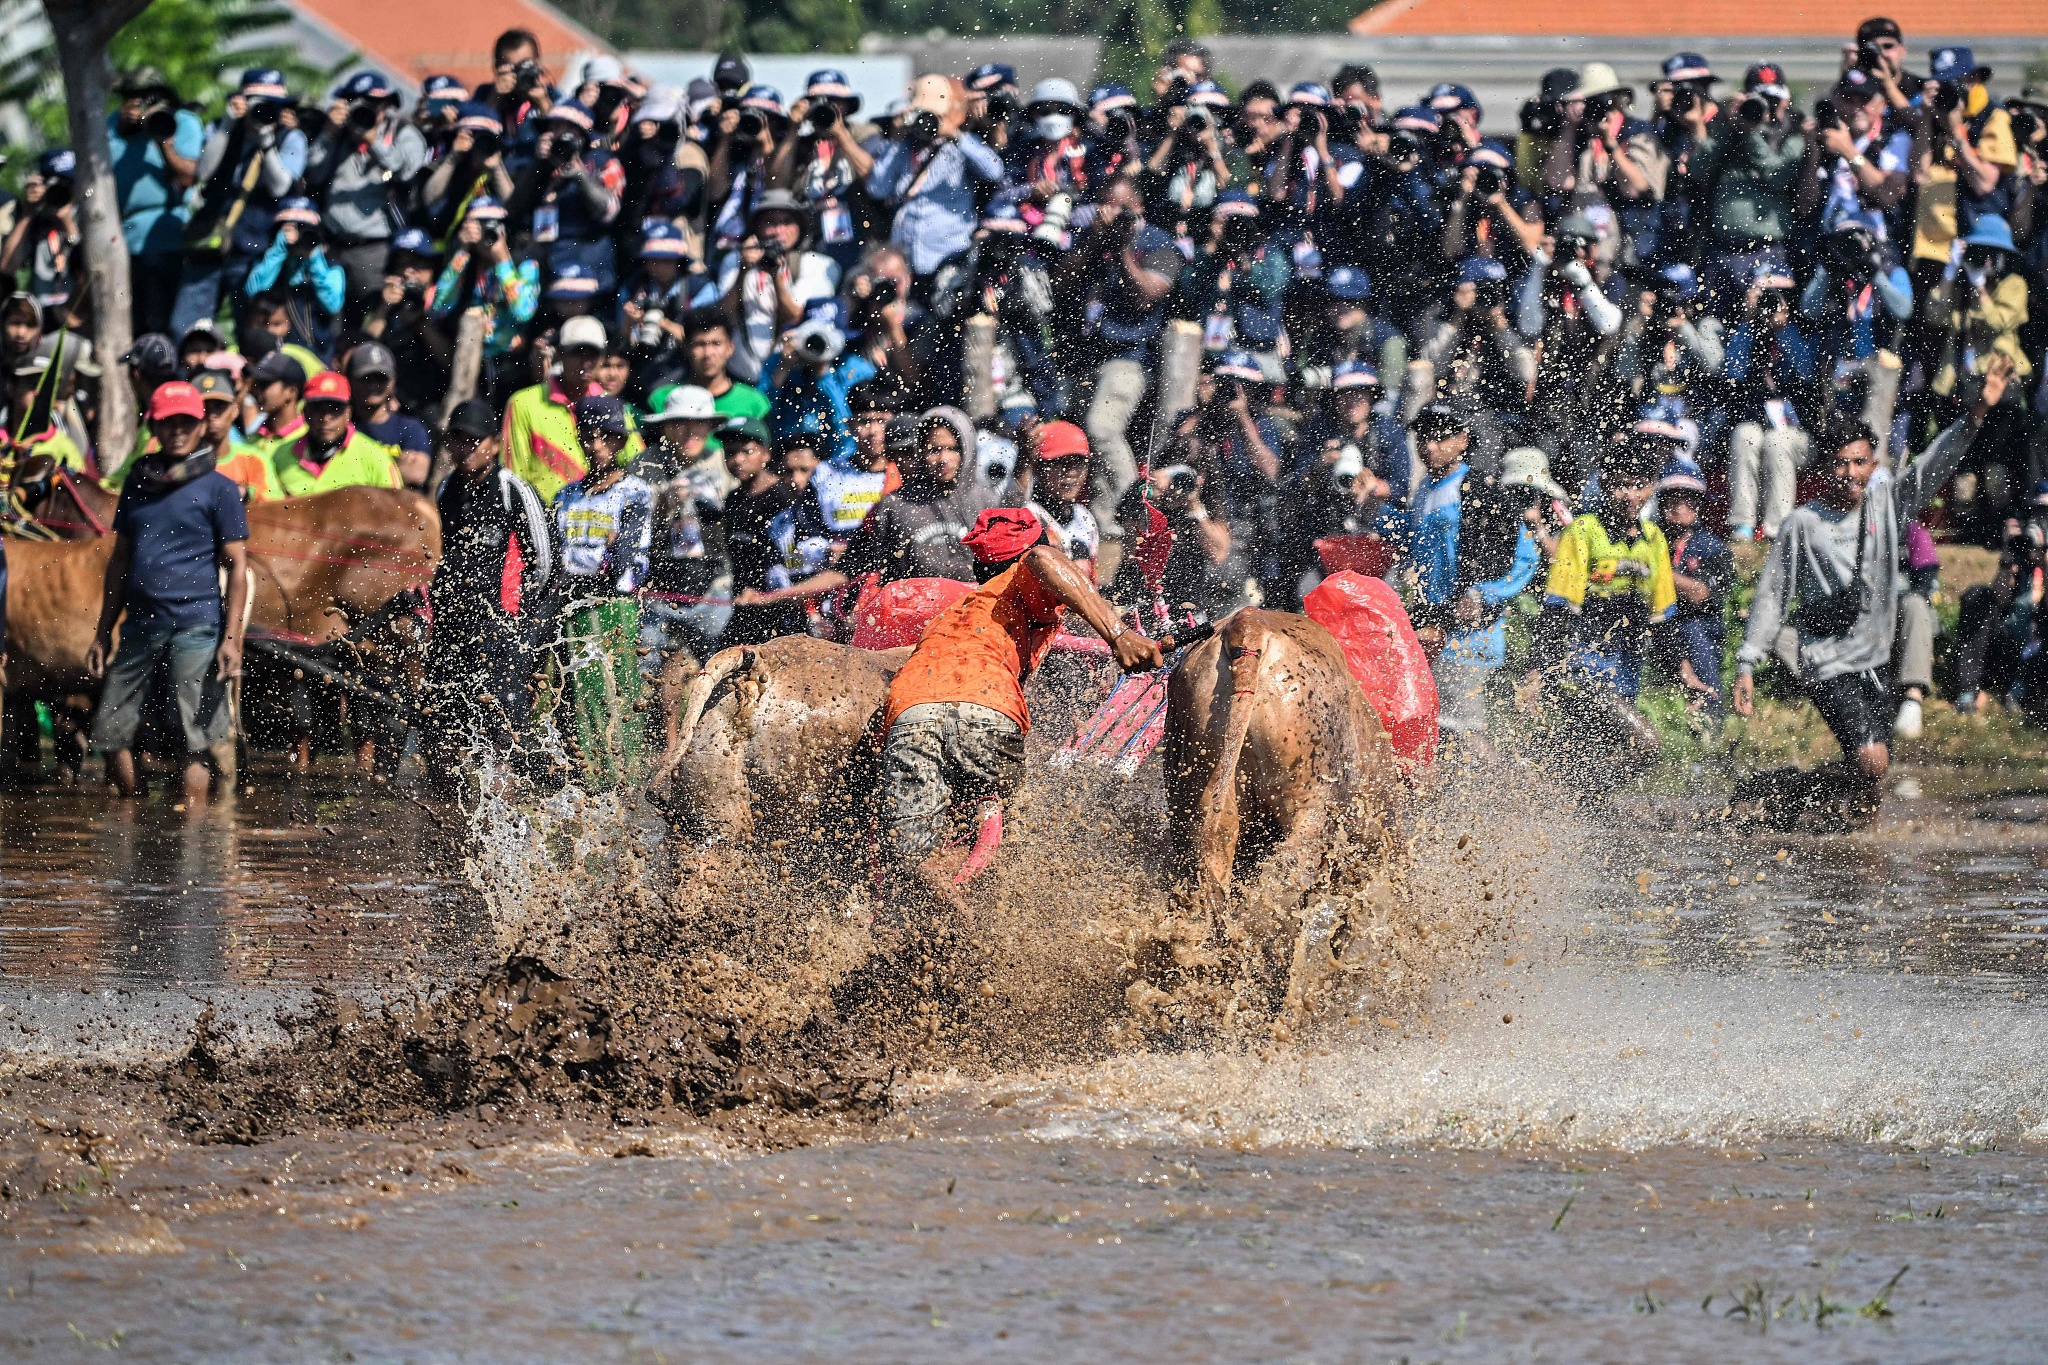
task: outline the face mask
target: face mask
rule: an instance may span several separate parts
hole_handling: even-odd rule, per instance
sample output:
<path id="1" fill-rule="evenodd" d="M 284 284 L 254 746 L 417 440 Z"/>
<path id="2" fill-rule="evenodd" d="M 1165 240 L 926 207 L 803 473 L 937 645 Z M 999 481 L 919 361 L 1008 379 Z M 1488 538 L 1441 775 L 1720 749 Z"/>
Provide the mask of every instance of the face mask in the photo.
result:
<path id="1" fill-rule="evenodd" d="M 1060 141 L 1069 136 L 1073 129 L 1073 119 L 1067 114 L 1046 114 L 1036 118 L 1034 122 L 1034 130 L 1040 138 L 1049 141 Z"/>

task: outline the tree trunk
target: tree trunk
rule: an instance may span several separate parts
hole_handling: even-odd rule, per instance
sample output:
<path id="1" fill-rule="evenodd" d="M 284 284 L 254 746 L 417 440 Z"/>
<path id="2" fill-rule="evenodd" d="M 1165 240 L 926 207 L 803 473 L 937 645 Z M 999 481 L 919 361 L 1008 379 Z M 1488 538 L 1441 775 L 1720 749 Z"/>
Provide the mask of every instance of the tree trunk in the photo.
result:
<path id="1" fill-rule="evenodd" d="M 72 146 L 77 158 L 75 202 L 78 206 L 85 291 L 91 297 L 94 355 L 103 368 L 96 438 L 101 469 L 116 469 L 133 448 L 138 414 L 127 369 L 120 359 L 132 346 L 130 261 L 125 246 L 106 125 L 112 84 L 105 50 L 122 27 L 146 8 L 150 0 L 43 0 L 64 80 Z"/>

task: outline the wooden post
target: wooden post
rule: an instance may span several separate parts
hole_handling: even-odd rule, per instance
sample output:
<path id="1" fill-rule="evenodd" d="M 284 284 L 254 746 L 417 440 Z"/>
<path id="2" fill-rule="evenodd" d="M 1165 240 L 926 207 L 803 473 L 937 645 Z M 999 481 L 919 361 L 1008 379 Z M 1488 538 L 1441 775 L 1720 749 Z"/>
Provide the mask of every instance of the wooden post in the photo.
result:
<path id="1" fill-rule="evenodd" d="M 964 327 L 963 362 L 965 385 L 965 409 L 971 420 L 979 422 L 993 417 L 997 410 L 997 399 L 993 385 L 993 366 L 996 338 L 996 319 L 982 312 L 969 318 Z"/>
<path id="2" fill-rule="evenodd" d="M 1178 319 L 1168 322 L 1159 340 L 1159 356 L 1154 416 L 1144 462 L 1149 468 L 1170 433 L 1176 415 L 1195 404 L 1202 359 L 1202 327 L 1193 321 Z"/>
<path id="3" fill-rule="evenodd" d="M 486 311 L 478 306 L 464 309 L 459 319 L 452 360 L 450 386 L 441 406 L 439 425 L 445 428 L 456 406 L 475 396 L 480 374 L 484 342 Z"/>

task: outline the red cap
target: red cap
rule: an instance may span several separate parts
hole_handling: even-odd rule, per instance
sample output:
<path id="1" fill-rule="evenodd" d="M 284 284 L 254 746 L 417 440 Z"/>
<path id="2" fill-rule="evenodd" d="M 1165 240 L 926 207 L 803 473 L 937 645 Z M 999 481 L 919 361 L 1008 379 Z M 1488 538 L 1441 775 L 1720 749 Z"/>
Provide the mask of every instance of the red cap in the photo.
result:
<path id="1" fill-rule="evenodd" d="M 157 387 L 150 400 L 147 419 L 155 421 L 174 416 L 185 416 L 204 421 L 205 415 L 204 401 L 198 391 L 192 384 L 182 381 L 171 381 Z"/>
<path id="2" fill-rule="evenodd" d="M 340 373 L 330 369 L 315 375 L 308 380 L 303 396 L 305 402 L 322 401 L 349 402 L 351 398 L 351 389 L 347 379 Z"/>
<path id="3" fill-rule="evenodd" d="M 1085 457 L 1091 454 L 1086 434 L 1078 425 L 1066 421 L 1055 421 L 1041 426 L 1038 433 L 1037 458 L 1047 461 L 1078 456 Z"/>
<path id="4" fill-rule="evenodd" d="M 983 510 L 978 516 L 972 529 L 961 541 L 981 564 L 1003 564 L 1019 558 L 1044 539 L 1044 528 L 1034 513 L 1025 508 L 1003 507 Z"/>

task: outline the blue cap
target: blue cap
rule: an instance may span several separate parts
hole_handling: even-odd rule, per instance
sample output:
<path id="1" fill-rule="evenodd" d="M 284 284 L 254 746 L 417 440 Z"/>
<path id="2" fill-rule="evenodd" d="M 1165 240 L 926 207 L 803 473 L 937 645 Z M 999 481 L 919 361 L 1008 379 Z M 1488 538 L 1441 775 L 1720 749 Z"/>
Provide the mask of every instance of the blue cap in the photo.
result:
<path id="1" fill-rule="evenodd" d="M 1425 100 L 1428 107 L 1442 114 L 1461 109 L 1470 109 L 1477 113 L 1482 113 L 1481 105 L 1470 88 L 1454 83 L 1439 83 L 1431 88 Z"/>
<path id="2" fill-rule="evenodd" d="M 1394 120 L 1395 129 L 1417 132 L 1437 133 L 1442 127 L 1442 119 L 1434 110 L 1421 106 L 1408 106 L 1397 111 Z"/>
<path id="3" fill-rule="evenodd" d="M 555 101 L 541 117 L 547 121 L 566 123 L 586 132 L 594 130 L 594 119 L 589 109 L 574 99 Z"/>
<path id="4" fill-rule="evenodd" d="M 1164 249 L 1175 249 L 1175 238 L 1163 229 L 1155 225 L 1147 223 L 1139 227 L 1133 235 L 1131 242 L 1131 250 L 1135 253 L 1142 253 Z"/>
<path id="5" fill-rule="evenodd" d="M 71 179 L 76 177 L 77 161 L 75 152 L 68 148 L 53 148 L 45 151 L 39 155 L 36 162 L 38 174 L 46 179 L 53 178 Z"/>
<path id="6" fill-rule="evenodd" d="M 1661 65 L 1662 79 L 1669 82 L 1698 81 L 1714 82 L 1720 79 L 1713 74 L 1708 58 L 1700 54 L 1691 52 L 1681 52 L 1668 57 Z"/>
<path id="7" fill-rule="evenodd" d="M 1350 265 L 1339 265 L 1329 270 L 1324 277 L 1323 286 L 1332 297 L 1347 301 L 1363 301 L 1372 294 L 1372 283 L 1367 272 L 1358 267 Z"/>
<path id="8" fill-rule="evenodd" d="M 545 291 L 549 297 L 586 298 L 593 296 L 598 291 L 598 280 L 580 265 L 570 261 L 561 266 Z"/>
<path id="9" fill-rule="evenodd" d="M 1326 107 L 1332 102 L 1328 89 L 1319 83 L 1310 81 L 1298 83 L 1291 87 L 1288 93 L 1287 103 L 1291 105 L 1305 105 L 1317 107 Z"/>
<path id="10" fill-rule="evenodd" d="M 1091 112 L 1096 112 L 1136 106 L 1136 98 L 1128 87 L 1118 84 L 1104 84 L 1093 88 L 1088 95 L 1088 104 Z"/>
<path id="11" fill-rule="evenodd" d="M 438 255 L 432 237 L 423 229 L 416 227 L 408 227 L 392 238 L 389 249 L 394 252 L 404 252 L 420 256 L 431 257 Z"/>
<path id="12" fill-rule="evenodd" d="M 391 98 L 396 94 L 384 76 L 373 70 L 364 70 L 356 73 L 340 86 L 337 93 L 340 97 L 352 99 L 371 98 Z"/>
<path id="13" fill-rule="evenodd" d="M 1366 387 L 1376 387 L 1380 384 L 1377 372 L 1371 364 L 1361 360 L 1346 360 L 1338 363 L 1334 368 L 1332 378 L 1332 388 L 1338 390 Z"/>
<path id="14" fill-rule="evenodd" d="M 580 399 L 575 406 L 575 421 L 578 429 L 607 433 L 622 437 L 627 434 L 628 429 L 624 404 L 619 398 L 610 396 L 597 396 Z"/>
<path id="15" fill-rule="evenodd" d="M 435 103 L 446 102 L 460 103 L 467 98 L 468 90 L 460 80 L 452 75 L 436 74 L 427 77 L 422 84 L 422 101 Z"/>
<path id="16" fill-rule="evenodd" d="M 1017 85 L 1017 76 L 1013 67 L 1000 63 L 985 63 L 975 67 L 967 74 L 964 83 L 970 92 L 984 94 L 1005 85 L 1013 86 Z"/>
<path id="17" fill-rule="evenodd" d="M 804 307 L 804 321 L 822 321 L 838 329 L 843 333 L 848 330 L 849 312 L 846 302 L 836 297 L 810 300 Z"/>
<path id="18" fill-rule="evenodd" d="M 1684 263 L 1673 263 L 1665 266 L 1659 271 L 1660 276 L 1676 290 L 1682 298 L 1690 299 L 1696 295 L 1699 289 L 1698 279 L 1692 267 Z"/>
<path id="19" fill-rule="evenodd" d="M 1218 358 L 1211 372 L 1217 376 L 1234 378 L 1254 383 L 1263 382 L 1264 376 L 1255 357 L 1248 351 L 1234 349 L 1223 352 Z"/>
<path id="20" fill-rule="evenodd" d="M 1459 283 L 1501 283 L 1507 279 L 1506 267 L 1499 261 L 1489 256 L 1474 255 L 1464 259 L 1460 266 Z"/>
<path id="21" fill-rule="evenodd" d="M 2014 239 L 2008 221 L 1998 214 L 1981 214 L 1976 219 L 1971 231 L 1964 239 L 1964 246 L 1998 248 L 2008 252 L 2015 251 Z"/>
<path id="22" fill-rule="evenodd" d="M 475 132 L 488 132 L 502 136 L 503 124 L 497 110 L 491 105 L 475 101 L 467 101 L 458 108 L 457 128 Z"/>
<path id="23" fill-rule="evenodd" d="M 751 108 L 768 110 L 778 114 L 784 114 L 786 110 L 781 94 L 777 88 L 763 83 L 756 83 L 747 87 L 741 98 L 741 106 Z"/>
<path id="24" fill-rule="evenodd" d="M 281 200 L 273 214 L 273 222 L 277 224 L 298 224 L 306 226 L 319 226 L 321 222 L 320 209 L 311 198 L 304 196 L 292 196 Z"/>
<path id="25" fill-rule="evenodd" d="M 248 100 L 261 100 L 284 101 L 290 97 L 284 73 L 276 68 L 249 68 L 241 73 L 238 93 Z"/>
<path id="26" fill-rule="evenodd" d="M 1674 492 L 1689 492 L 1704 497 L 1707 491 L 1707 486 L 1699 466 L 1692 460 L 1682 455 L 1675 455 L 1665 464 L 1654 490 L 1659 494 Z"/>
<path id="27" fill-rule="evenodd" d="M 818 97 L 845 98 L 854 96 L 854 92 L 844 72 L 835 68 L 821 68 L 810 73 L 806 80 L 805 93 L 806 97 Z"/>
<path id="28" fill-rule="evenodd" d="M 1232 103 L 1230 95 L 1219 83 L 1211 80 L 1204 80 L 1195 83 L 1189 90 L 1186 102 L 1191 105 L 1197 105 L 1213 108 L 1228 108 Z"/>
<path id="29" fill-rule="evenodd" d="M 1989 80 L 1990 68 L 1978 66 L 1971 48 L 1956 46 L 1935 49 L 1931 56 L 1930 75 L 1936 81 L 1961 84 L 1977 80 Z"/>
<path id="30" fill-rule="evenodd" d="M 1489 166 L 1497 170 L 1506 171 L 1512 170 L 1514 164 L 1512 156 L 1498 143 L 1491 141 L 1485 141 L 1469 150 L 1464 159 L 1465 165 Z"/>
<path id="31" fill-rule="evenodd" d="M 1225 217 L 1238 216 L 1257 217 L 1260 211 L 1258 203 L 1249 192 L 1232 187 L 1219 193 L 1211 208 L 1211 215 Z"/>
<path id="32" fill-rule="evenodd" d="M 672 221 L 659 217 L 646 219 L 642 226 L 642 240 L 637 259 L 684 259 L 689 255 L 687 240 L 679 227 Z"/>
<path id="33" fill-rule="evenodd" d="M 504 222 L 507 217 L 507 211 L 502 202 L 489 195 L 481 195 L 470 202 L 465 217 L 480 222 Z"/>

